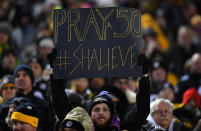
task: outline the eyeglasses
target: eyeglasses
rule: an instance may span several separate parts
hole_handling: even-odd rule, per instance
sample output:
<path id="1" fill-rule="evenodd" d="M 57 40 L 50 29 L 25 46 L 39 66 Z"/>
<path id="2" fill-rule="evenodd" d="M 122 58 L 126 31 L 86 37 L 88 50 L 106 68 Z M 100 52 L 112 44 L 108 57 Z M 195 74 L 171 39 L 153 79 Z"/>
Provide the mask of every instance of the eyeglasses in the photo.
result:
<path id="1" fill-rule="evenodd" d="M 94 108 L 92 111 L 96 113 L 98 113 L 102 110 L 104 113 L 108 113 L 110 111 L 109 108 Z"/>
<path id="2" fill-rule="evenodd" d="M 160 114 L 167 114 L 172 113 L 168 110 L 158 110 L 153 113 Z"/>

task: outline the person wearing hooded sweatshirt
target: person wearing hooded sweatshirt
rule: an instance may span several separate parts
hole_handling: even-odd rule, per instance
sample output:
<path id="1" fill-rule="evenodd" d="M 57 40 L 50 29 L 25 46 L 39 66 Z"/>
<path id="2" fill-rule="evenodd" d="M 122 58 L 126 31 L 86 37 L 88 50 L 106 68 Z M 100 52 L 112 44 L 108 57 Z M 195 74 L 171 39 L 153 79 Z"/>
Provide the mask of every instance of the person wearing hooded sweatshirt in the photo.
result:
<path id="1" fill-rule="evenodd" d="M 75 108 L 68 113 L 62 122 L 61 127 L 62 131 L 73 131 L 71 130 L 76 131 L 94 131 L 94 128 L 91 117 L 88 114 L 84 108 L 78 106 L 78 107 Z"/>
<path id="2" fill-rule="evenodd" d="M 95 131 L 115 131 L 126 130 L 131 131 L 135 130 L 138 131 L 146 121 L 146 119 L 148 115 L 150 110 L 149 106 L 150 102 L 150 83 L 148 75 L 150 65 L 150 61 L 144 56 L 146 55 L 141 55 L 137 58 L 139 59 L 138 64 L 144 66 L 142 66 L 143 70 L 143 77 L 141 77 L 139 84 L 139 90 L 137 94 L 136 99 L 137 104 L 133 106 L 131 110 L 126 114 L 124 118 L 120 121 L 119 120 L 115 113 L 113 103 L 111 100 L 109 93 L 105 92 L 106 91 L 102 92 L 96 96 L 91 100 L 88 112 L 92 119 L 93 123 L 95 126 Z M 72 110 L 72 107 L 64 91 L 65 90 L 64 79 L 53 79 L 53 75 L 51 75 L 51 88 L 53 100 L 53 104 L 55 109 L 55 111 L 60 122 L 64 119 L 65 115 Z M 48 61 L 49 62 L 51 67 L 52 67 L 56 57 L 57 51 L 55 48 L 51 53 L 47 55 Z"/>

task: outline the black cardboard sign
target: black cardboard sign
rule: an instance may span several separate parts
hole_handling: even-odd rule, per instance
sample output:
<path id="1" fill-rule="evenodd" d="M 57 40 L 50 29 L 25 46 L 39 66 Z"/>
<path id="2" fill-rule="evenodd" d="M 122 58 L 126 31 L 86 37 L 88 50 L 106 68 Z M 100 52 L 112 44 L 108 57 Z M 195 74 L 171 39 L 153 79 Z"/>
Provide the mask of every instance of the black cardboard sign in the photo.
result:
<path id="1" fill-rule="evenodd" d="M 54 78 L 66 78 L 89 77 L 126 77 L 130 76 L 137 77 L 141 75 L 141 69 L 137 63 L 137 58 L 140 52 L 141 48 L 141 14 L 139 10 L 132 8 L 110 7 L 112 8 L 88 8 L 68 9 L 54 10 L 54 37 L 55 45 L 57 49 L 57 55 L 56 60 L 54 64 Z"/>

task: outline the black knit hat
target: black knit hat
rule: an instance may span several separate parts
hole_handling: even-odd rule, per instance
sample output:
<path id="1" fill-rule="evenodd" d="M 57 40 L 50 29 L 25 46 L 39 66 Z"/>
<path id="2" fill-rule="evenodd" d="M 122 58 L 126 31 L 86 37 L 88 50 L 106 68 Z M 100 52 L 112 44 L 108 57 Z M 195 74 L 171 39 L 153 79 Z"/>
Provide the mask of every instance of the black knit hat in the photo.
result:
<path id="1" fill-rule="evenodd" d="M 38 127 L 39 116 L 38 115 L 38 110 L 36 106 L 30 103 L 21 103 L 15 110 L 13 113 L 11 117 L 11 121 L 16 120 L 18 120 L 29 124 L 36 128 Z"/>
<path id="2" fill-rule="evenodd" d="M 31 102 L 30 99 L 29 99 L 25 97 L 16 97 L 13 99 L 12 100 L 10 103 L 11 104 L 16 104 L 14 105 L 18 106 L 22 103 L 30 103 Z"/>
<path id="3" fill-rule="evenodd" d="M 108 104 L 106 105 L 110 108 L 109 109 L 112 117 L 114 114 L 114 104 L 113 104 L 111 96 L 108 91 L 102 91 L 92 99 L 89 104 L 89 114 L 91 114 L 92 108 L 96 105 L 102 103 Z"/>
<path id="4" fill-rule="evenodd" d="M 14 77 L 16 77 L 17 73 L 20 71 L 25 71 L 29 76 L 33 85 L 34 81 L 34 75 L 32 70 L 29 66 L 25 65 L 21 64 L 23 65 L 18 65 L 15 70 L 14 73 Z"/>
<path id="5" fill-rule="evenodd" d="M 167 67 L 165 61 L 161 60 L 157 60 L 153 61 L 153 62 L 151 70 L 152 71 L 159 68 L 163 68 L 166 72 L 167 71 Z"/>

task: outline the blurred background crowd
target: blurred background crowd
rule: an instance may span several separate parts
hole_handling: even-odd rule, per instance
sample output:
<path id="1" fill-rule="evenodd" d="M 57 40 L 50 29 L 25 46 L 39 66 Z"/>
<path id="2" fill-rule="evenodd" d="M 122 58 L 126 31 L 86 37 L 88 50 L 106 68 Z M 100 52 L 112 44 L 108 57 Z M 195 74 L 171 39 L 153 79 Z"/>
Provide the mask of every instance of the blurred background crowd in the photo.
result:
<path id="1" fill-rule="evenodd" d="M 43 101 L 47 101 L 51 104 L 52 101 L 49 75 L 51 71 L 46 56 L 54 48 L 53 35 L 53 29 L 52 12 L 54 9 L 73 8 L 127 7 L 136 8 L 141 11 L 142 32 L 144 52 L 147 57 L 152 60 L 152 65 L 150 73 L 151 87 L 151 93 L 150 100 L 151 102 L 158 98 L 162 98 L 169 99 L 174 105 L 173 115 L 175 120 L 183 122 L 187 128 L 193 129 L 201 118 L 201 110 L 200 106 L 201 100 L 201 0 L 0 0 L 0 89 L 0 103 L 4 103 L 6 100 L 15 96 L 17 89 L 14 83 L 16 76 L 12 76 L 18 64 L 25 64 L 32 68 L 35 81 L 33 83 L 33 94 Z M 127 77 L 129 78 L 82 78 L 69 80 L 66 85 L 66 92 L 71 102 L 75 107 L 78 105 L 84 107 L 87 101 L 91 99 L 98 92 L 104 88 L 114 94 L 113 100 L 117 105 L 119 114 L 123 115 L 126 107 L 136 102 L 136 95 L 139 83 L 138 78 Z M 111 88 L 106 88 L 109 84 Z M 121 107 L 122 104 L 126 106 Z"/>

